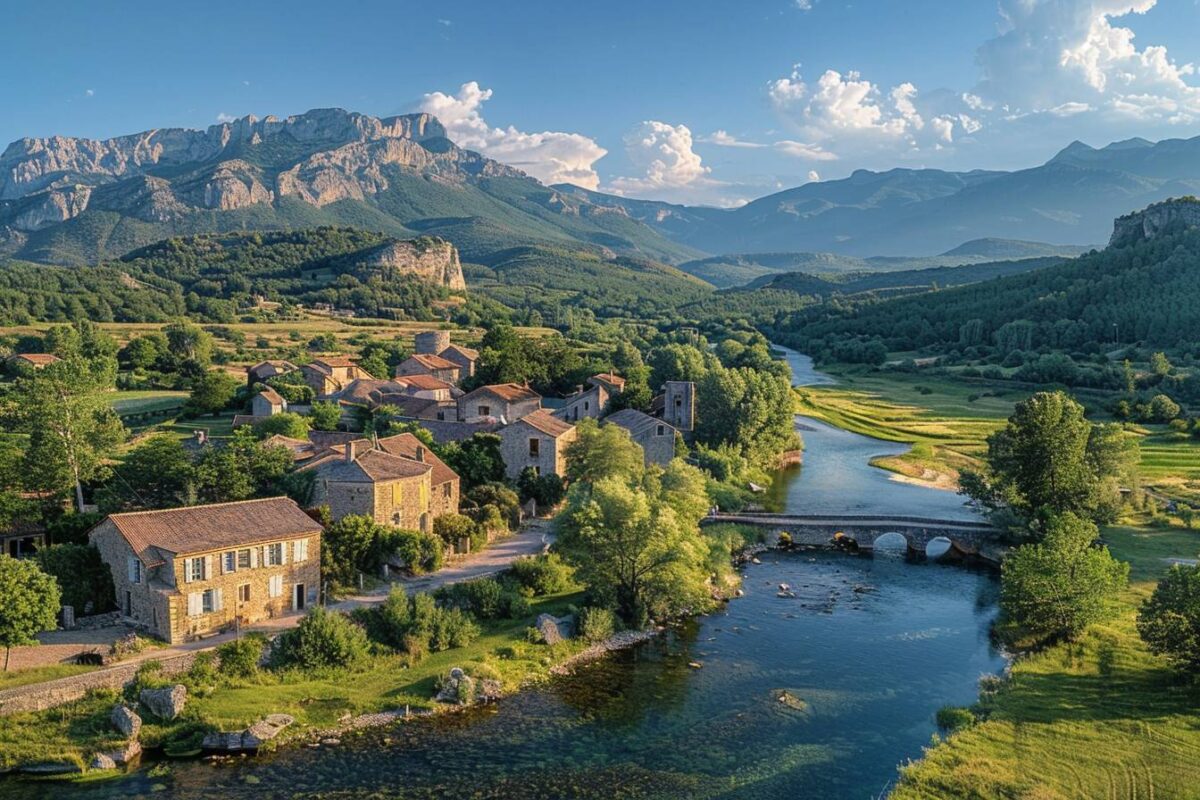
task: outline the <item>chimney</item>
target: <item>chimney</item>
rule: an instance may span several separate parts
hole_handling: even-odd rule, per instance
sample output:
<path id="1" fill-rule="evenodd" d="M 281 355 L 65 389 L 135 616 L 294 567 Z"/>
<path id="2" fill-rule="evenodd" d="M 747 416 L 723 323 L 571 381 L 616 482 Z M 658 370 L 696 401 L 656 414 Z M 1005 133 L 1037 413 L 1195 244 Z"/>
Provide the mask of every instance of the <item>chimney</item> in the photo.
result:
<path id="1" fill-rule="evenodd" d="M 346 442 L 345 449 L 345 459 L 346 463 L 354 463 L 356 456 L 356 450 L 357 440 Z"/>

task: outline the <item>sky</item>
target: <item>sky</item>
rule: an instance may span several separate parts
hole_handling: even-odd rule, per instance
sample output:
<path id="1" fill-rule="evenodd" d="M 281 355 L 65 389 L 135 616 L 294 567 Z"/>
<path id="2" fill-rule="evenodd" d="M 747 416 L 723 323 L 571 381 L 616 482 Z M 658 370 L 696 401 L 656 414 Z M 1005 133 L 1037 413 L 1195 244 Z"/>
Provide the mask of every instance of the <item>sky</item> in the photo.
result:
<path id="1" fill-rule="evenodd" d="M 729 207 L 804 182 L 841 178 L 863 168 L 1016 169 L 1040 164 L 1077 138 L 1094 146 L 1136 136 L 1154 140 L 1200 136 L 1200 0 L 564 0 L 268 2 L 211 0 L 195 4 L 48 1 L 5 5 L 5 43 L 0 53 L 0 141 L 55 135 L 103 138 L 161 127 L 201 128 L 248 114 L 284 116 L 331 106 L 382 116 L 426 110 L 440 116 L 455 142 L 515 166 L 548 183 L 564 182 L 632 197 Z"/>

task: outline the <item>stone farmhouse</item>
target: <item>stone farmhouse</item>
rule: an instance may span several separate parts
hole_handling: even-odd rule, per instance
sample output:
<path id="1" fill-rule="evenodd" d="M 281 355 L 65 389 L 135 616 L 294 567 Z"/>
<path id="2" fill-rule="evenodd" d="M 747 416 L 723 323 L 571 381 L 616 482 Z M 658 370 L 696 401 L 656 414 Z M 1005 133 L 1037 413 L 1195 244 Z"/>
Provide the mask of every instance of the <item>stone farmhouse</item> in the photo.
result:
<path id="1" fill-rule="evenodd" d="M 476 366 L 479 356 L 478 351 L 458 345 L 451 344 L 440 350 L 436 355 L 444 360 L 457 364 L 460 370 L 460 379 L 473 376 L 476 370 Z"/>
<path id="2" fill-rule="evenodd" d="M 342 390 L 354 379 L 372 379 L 372 376 L 360 367 L 350 358 L 343 356 L 331 356 L 317 359 L 301 367 L 305 381 L 314 391 L 318 397 L 326 397 Z"/>
<path id="3" fill-rule="evenodd" d="M 541 396 L 528 387 L 513 383 L 482 386 L 458 398 L 458 421 L 469 422 L 491 419 L 497 419 L 507 423 L 512 423 L 541 408 Z"/>
<path id="4" fill-rule="evenodd" d="M 394 376 L 398 378 L 409 376 L 423 375 L 432 377 L 450 384 L 457 384 L 461 376 L 461 369 L 460 365 L 436 355 L 430 354 L 417 353 L 397 365 L 395 369 Z"/>
<path id="5" fill-rule="evenodd" d="M 291 373 L 298 369 L 294 364 L 285 360 L 264 360 L 247 368 L 247 385 L 252 386 L 256 383 L 264 383 L 270 378 Z"/>
<path id="6" fill-rule="evenodd" d="M 251 398 L 251 414 L 235 414 L 232 424 L 234 428 L 244 425 L 253 425 L 271 416 L 286 412 L 288 407 L 286 400 L 273 388 L 266 386 Z"/>
<path id="7" fill-rule="evenodd" d="M 118 606 L 128 621 L 171 643 L 185 642 L 233 627 L 237 623 L 245 625 L 286 614 L 299 613 L 319 600 L 322 526 L 306 514 L 294 501 L 284 497 L 111 515 L 91 530 L 88 538 L 112 573 Z"/>
<path id="8" fill-rule="evenodd" d="M 540 475 L 553 474 L 564 477 L 566 467 L 565 450 L 568 444 L 577 438 L 577 428 L 572 424 L 560 419 L 543 409 L 539 409 L 523 416 L 500 430 L 501 453 L 506 466 L 507 478 L 516 479 L 525 468 L 532 468 Z"/>
<path id="9" fill-rule="evenodd" d="M 10 356 L 6 362 L 10 369 L 41 369 L 48 365 L 60 361 L 59 357 L 52 354 L 42 353 L 24 353 Z"/>
<path id="10" fill-rule="evenodd" d="M 646 465 L 654 464 L 665 466 L 674 458 L 676 430 L 673 426 L 661 419 L 656 418 L 634 409 L 622 409 L 605 418 L 605 424 L 616 425 L 628 431 L 633 441 L 642 448 Z"/>
<path id="11" fill-rule="evenodd" d="M 389 443 L 390 451 L 364 438 L 329 448 L 298 468 L 315 472 L 313 502 L 315 506 L 328 505 L 334 521 L 349 515 L 368 515 L 381 524 L 426 532 L 432 531 L 433 519 L 441 513 L 456 513 L 458 509 L 458 488 L 452 484 L 457 483 L 457 477 L 427 449 L 398 441 Z M 435 487 L 441 495 L 434 499 Z"/>
<path id="12" fill-rule="evenodd" d="M 553 412 L 556 417 L 565 421 L 575 422 L 582 418 L 599 418 L 608 413 L 612 397 L 623 392 L 626 380 L 620 376 L 610 372 L 595 375 L 588 379 L 588 387 L 579 387 L 579 390 L 566 398 L 565 404 Z"/>

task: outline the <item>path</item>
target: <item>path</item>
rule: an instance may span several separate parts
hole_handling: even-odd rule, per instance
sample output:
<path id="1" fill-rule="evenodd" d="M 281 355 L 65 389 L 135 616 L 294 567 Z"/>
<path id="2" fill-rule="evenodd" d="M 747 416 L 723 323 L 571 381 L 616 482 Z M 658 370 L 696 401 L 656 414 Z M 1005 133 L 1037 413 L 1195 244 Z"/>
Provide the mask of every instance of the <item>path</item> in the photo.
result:
<path id="1" fill-rule="evenodd" d="M 431 575 L 403 579 L 395 581 L 410 592 L 431 591 L 442 586 L 480 578 L 503 571 L 517 558 L 542 553 L 552 539 L 549 520 L 535 519 L 528 523 L 517 534 L 497 542 L 485 550 L 454 563 Z M 149 660 L 167 661 L 175 657 L 215 648 L 236 638 L 237 633 L 229 632 L 208 637 L 201 640 L 162 647 L 153 647 L 110 666 L 89 672 L 89 676 L 123 668 Z M 342 612 L 382 603 L 392 584 L 384 584 L 370 592 L 349 596 L 327 607 Z M 251 625 L 241 631 L 274 634 L 296 627 L 304 615 L 290 614 Z M 6 699 L 33 692 L 41 692 L 72 680 L 68 678 L 30 684 L 0 691 L 0 708 Z M 72 633 L 78 634 L 80 646 L 72 655 L 92 649 L 99 631 L 60 631 L 58 639 Z M 39 651 L 41 647 L 13 648 L 14 663 L 22 650 Z M 123 633 L 130 629 L 121 626 L 102 630 Z M 60 647 L 56 647 L 59 663 L 66 659 Z"/>

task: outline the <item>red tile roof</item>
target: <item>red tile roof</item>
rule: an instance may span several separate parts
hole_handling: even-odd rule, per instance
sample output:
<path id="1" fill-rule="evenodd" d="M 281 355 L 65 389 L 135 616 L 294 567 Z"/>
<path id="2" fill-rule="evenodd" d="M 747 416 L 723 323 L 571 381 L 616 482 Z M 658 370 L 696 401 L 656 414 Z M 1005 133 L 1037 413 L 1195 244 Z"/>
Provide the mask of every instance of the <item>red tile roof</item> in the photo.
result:
<path id="1" fill-rule="evenodd" d="M 574 426 L 555 417 L 548 411 L 544 409 L 539 409 L 523 417 L 514 424 L 525 423 L 550 436 L 557 438 L 571 430 Z"/>
<path id="2" fill-rule="evenodd" d="M 144 562 L 152 564 L 161 562 L 151 548 L 178 555 L 183 555 L 307 535 L 323 531 L 322 526 L 310 517 L 289 497 L 273 498 L 160 510 L 112 514 L 108 518 Z"/>
<path id="3" fill-rule="evenodd" d="M 385 452 L 411 459 L 417 460 L 418 448 L 423 448 L 423 463 L 429 464 L 432 469 L 431 482 L 436 486 L 447 482 L 459 480 L 459 476 L 413 434 L 408 432 L 377 440 L 379 447 Z"/>
<path id="4" fill-rule="evenodd" d="M 509 402 L 514 402 L 531 399 L 541 399 L 539 395 L 530 388 L 514 383 L 488 385 L 480 387 L 469 393 L 465 397 L 472 397 L 476 395 L 485 393 L 493 395 Z"/>
<path id="5" fill-rule="evenodd" d="M 284 402 L 284 398 L 276 391 L 268 385 L 257 394 L 261 396 L 274 405 L 282 405 Z"/>
<path id="6" fill-rule="evenodd" d="M 441 370 L 460 369 L 460 365 L 454 362 L 449 361 L 437 355 L 419 353 L 409 357 L 428 369 L 435 370 Z"/>
<path id="7" fill-rule="evenodd" d="M 43 366 L 57 362 L 61 359 L 52 354 L 40 353 L 25 353 L 23 354 L 17 354 L 11 357 L 10 360 L 22 360 L 36 366 Z"/>
<path id="8" fill-rule="evenodd" d="M 408 386 L 420 390 L 449 390 L 453 388 L 450 384 L 431 375 L 417 374 L 418 375 L 398 376 L 394 379 L 395 383 Z"/>
<path id="9" fill-rule="evenodd" d="M 472 361 L 478 360 L 479 356 L 479 351 L 459 345 L 451 344 L 442 350 L 438 355 L 445 358 L 445 352 L 454 352 L 463 356 Z"/>
<path id="10" fill-rule="evenodd" d="M 352 359 L 346 356 L 331 356 L 315 359 L 309 364 L 313 365 L 323 365 L 329 367 L 352 367 L 357 366 L 356 362 Z"/>

